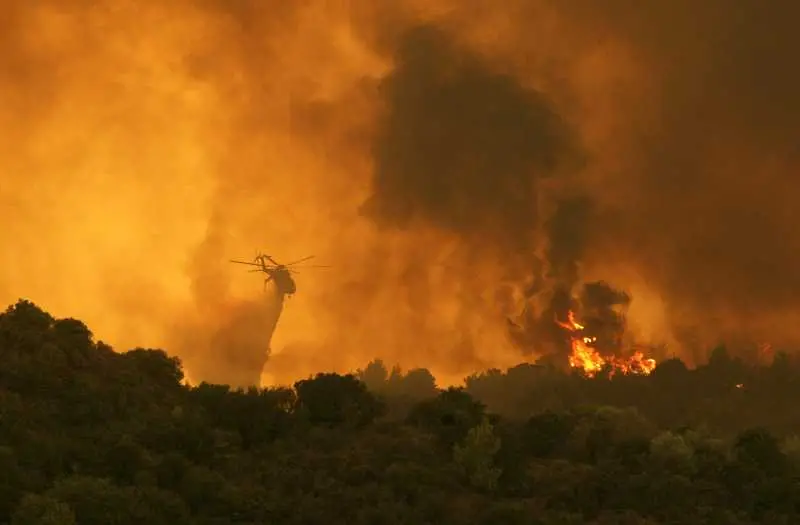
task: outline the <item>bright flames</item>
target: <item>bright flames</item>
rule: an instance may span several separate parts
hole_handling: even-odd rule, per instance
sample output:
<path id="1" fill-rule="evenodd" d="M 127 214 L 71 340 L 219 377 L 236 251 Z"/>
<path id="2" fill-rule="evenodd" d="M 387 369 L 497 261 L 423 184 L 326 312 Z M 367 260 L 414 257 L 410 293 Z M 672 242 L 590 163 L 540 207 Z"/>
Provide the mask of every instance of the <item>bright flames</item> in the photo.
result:
<path id="1" fill-rule="evenodd" d="M 656 360 L 649 358 L 645 358 L 643 352 L 635 351 L 630 357 L 608 356 L 602 356 L 593 346 L 597 338 L 584 335 L 584 326 L 576 321 L 574 313 L 569 310 L 567 322 L 556 320 L 557 324 L 571 333 L 571 350 L 569 361 L 571 367 L 580 369 L 591 378 L 606 367 L 610 368 L 609 378 L 618 372 L 625 374 L 649 375 L 656 368 Z"/>

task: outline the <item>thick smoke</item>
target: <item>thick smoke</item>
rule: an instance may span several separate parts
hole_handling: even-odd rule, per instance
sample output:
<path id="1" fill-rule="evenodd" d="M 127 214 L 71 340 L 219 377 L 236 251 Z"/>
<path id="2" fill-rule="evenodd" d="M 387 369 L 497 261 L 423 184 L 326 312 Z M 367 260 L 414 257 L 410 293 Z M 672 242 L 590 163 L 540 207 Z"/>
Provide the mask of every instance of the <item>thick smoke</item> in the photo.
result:
<path id="1" fill-rule="evenodd" d="M 441 32 L 428 26 L 411 30 L 399 41 L 394 70 L 382 86 L 387 113 L 378 132 L 375 153 L 376 164 L 372 196 L 365 207 L 369 215 L 381 222 L 407 228 L 421 221 L 461 235 L 466 239 L 511 250 L 530 249 L 539 219 L 537 181 L 554 174 L 572 147 L 565 125 L 544 96 L 532 90 L 527 90 L 512 77 L 491 68 L 457 46 Z"/>
<path id="2" fill-rule="evenodd" d="M 194 321 L 194 325 L 180 327 L 180 339 L 174 340 L 175 347 L 182 350 L 184 364 L 191 372 L 193 380 L 221 384 L 226 384 L 239 388 L 259 386 L 263 369 L 271 353 L 271 341 L 283 308 L 283 297 L 273 288 L 262 298 L 245 301 L 237 301 L 229 304 L 221 303 L 205 317 Z"/>
<path id="3" fill-rule="evenodd" d="M 377 134 L 374 193 L 363 209 L 381 225 L 407 229 L 428 225 L 453 233 L 476 253 L 471 257 L 484 260 L 488 251 L 504 257 L 522 256 L 537 292 L 544 292 L 549 305 L 543 315 L 527 310 L 523 318 L 524 335 L 514 327 L 511 334 L 523 350 L 543 352 L 547 344 L 556 341 L 562 350 L 570 346 L 554 323 L 554 315 L 565 315 L 570 306 L 558 307 L 579 280 L 578 264 L 586 241 L 586 223 L 591 203 L 585 195 L 562 198 L 541 194 L 540 182 L 549 178 L 570 175 L 568 170 L 580 167 L 579 149 L 566 123 L 554 110 L 552 102 L 532 88 L 525 88 L 519 81 L 457 45 L 443 33 L 426 25 L 409 31 L 399 41 L 394 69 L 382 86 L 388 109 Z M 546 210 L 539 209 L 543 197 L 551 197 L 552 215 L 543 220 Z M 545 245 L 544 260 L 538 258 L 541 246 Z"/>
<path id="4" fill-rule="evenodd" d="M 641 340 L 666 341 L 685 358 L 719 337 L 771 341 L 776 346 L 797 344 L 800 239 L 793 234 L 800 161 L 800 71 L 792 67 L 800 36 L 794 27 L 800 11 L 797 2 L 648 2 L 572 0 L 438 1 L 319 3 L 183 0 L 168 2 L 122 0 L 104 8 L 93 2 L 17 1 L 0 6 L 0 260 L 0 298 L 7 303 L 26 296 L 61 316 L 77 316 L 118 347 L 162 346 L 185 357 L 192 380 L 233 360 L 216 341 L 234 337 L 262 360 L 274 310 L 262 293 L 261 280 L 225 262 L 263 250 L 283 261 L 312 254 L 333 269 L 298 273 L 298 294 L 283 307 L 266 370 L 282 382 L 321 369 L 349 370 L 377 357 L 409 367 L 430 366 L 439 377 L 515 363 L 522 354 L 548 352 L 545 338 L 529 327 L 509 340 L 507 318 L 524 312 L 550 331 L 550 310 L 564 310 L 587 283 L 602 281 L 628 293 L 627 328 Z"/>
<path id="5" fill-rule="evenodd" d="M 786 1 L 729 3 L 720 0 L 700 4 L 679 2 L 657 7 L 611 1 L 604 10 L 586 2 L 572 12 L 578 23 L 605 27 L 627 46 L 636 48 L 653 80 L 638 125 L 631 129 L 625 169 L 616 177 L 631 189 L 627 199 L 619 199 L 598 224 L 605 231 L 592 242 L 597 254 L 604 242 L 612 250 L 618 250 L 617 262 L 636 269 L 664 298 L 674 335 L 699 326 L 702 338 L 743 336 L 782 343 L 797 343 L 798 333 L 793 325 L 798 313 L 797 292 L 800 287 L 796 270 L 800 245 L 793 234 L 794 196 L 800 185 L 794 174 L 798 165 L 800 71 L 789 66 L 800 40 L 792 22 L 800 13 L 798 4 Z"/>
<path id="6" fill-rule="evenodd" d="M 797 238 L 791 234 L 795 206 L 791 203 L 799 182 L 792 174 L 797 169 L 800 105 L 796 96 L 800 75 L 790 64 L 800 39 L 791 26 L 800 8 L 784 0 L 767 4 L 714 1 L 701 4 L 677 2 L 657 6 L 646 3 L 573 1 L 550 5 L 543 2 L 518 2 L 499 11 L 476 5 L 474 13 L 447 15 L 448 22 L 477 49 L 516 70 L 519 79 L 550 86 L 543 90 L 555 98 L 564 117 L 579 126 L 590 159 L 579 183 L 592 197 L 594 207 L 580 264 L 583 280 L 604 279 L 631 292 L 630 323 L 643 334 L 673 340 L 676 352 L 683 352 L 692 335 L 707 345 L 717 337 L 763 339 L 796 344 L 796 292 Z M 480 25 L 471 17 L 478 12 L 482 15 Z"/>

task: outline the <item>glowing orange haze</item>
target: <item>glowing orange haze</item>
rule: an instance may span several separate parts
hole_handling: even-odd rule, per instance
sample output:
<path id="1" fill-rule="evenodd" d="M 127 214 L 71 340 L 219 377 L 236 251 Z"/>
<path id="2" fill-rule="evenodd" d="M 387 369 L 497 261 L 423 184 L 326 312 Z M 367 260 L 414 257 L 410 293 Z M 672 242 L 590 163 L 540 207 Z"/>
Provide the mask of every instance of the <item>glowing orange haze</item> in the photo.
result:
<path id="1" fill-rule="evenodd" d="M 393 71 L 392 42 L 403 29 L 425 20 L 439 25 L 459 44 L 490 60 L 525 86 L 545 91 L 578 133 L 591 161 L 586 169 L 541 189 L 544 195 L 563 195 L 580 186 L 597 195 L 600 210 L 622 208 L 629 218 L 645 212 L 645 203 L 630 205 L 642 188 L 625 174 L 645 163 L 632 153 L 642 144 L 638 132 L 656 119 L 660 86 L 655 66 L 638 54 L 636 43 L 587 18 L 571 18 L 546 2 L 528 2 L 536 17 L 522 16 L 524 2 L 509 2 L 506 8 L 473 7 L 453 11 L 454 2 L 405 1 L 389 9 L 370 2 L 234 2 L 170 1 L 121 0 L 98 9 L 93 2 L 19 2 L 0 8 L 0 257 L 0 303 L 27 297 L 56 315 L 78 317 L 114 347 L 153 346 L 186 356 L 197 350 L 184 344 L 186 332 L 210 336 L 235 306 L 262 294 L 260 279 L 227 262 L 263 250 L 281 261 L 313 254 L 334 269 L 305 271 L 297 276 L 298 292 L 286 305 L 274 339 L 268 379 L 286 381 L 323 369 L 351 370 L 376 357 L 406 366 L 428 366 L 445 384 L 483 367 L 512 365 L 524 359 L 507 339 L 505 316 L 518 312 L 520 300 L 497 302 L 498 292 L 517 286 L 525 276 L 525 259 L 493 249 L 488 238 L 485 252 L 475 253 L 458 236 L 422 223 L 404 231 L 380 231 L 358 211 L 371 192 L 372 142 L 385 107 L 377 83 Z M 638 336 L 674 342 L 666 307 L 668 283 L 652 261 L 631 256 L 638 238 L 624 221 L 625 236 L 606 254 L 593 249 L 581 267 L 585 278 L 602 278 L 633 292 L 632 321 Z M 609 246 L 611 231 L 599 234 L 594 246 Z M 531 242 L 539 252 L 545 244 L 532 232 Z"/>
<path id="2" fill-rule="evenodd" d="M 5 230 L 1 247 L 0 300 L 9 303 L 24 295 L 57 314 L 80 317 L 102 338 L 123 349 L 135 345 L 167 346 L 170 351 L 193 351 L 168 347 L 188 318 L 201 317 L 200 326 L 211 330 L 230 305 L 261 293 L 260 280 L 227 263 L 230 257 L 249 257 L 260 248 L 283 260 L 311 254 L 335 269 L 306 272 L 298 277 L 299 292 L 287 305 L 273 345 L 276 349 L 294 347 L 292 360 L 282 366 L 289 377 L 328 367 L 351 369 L 380 354 L 409 366 L 443 362 L 446 342 L 453 338 L 447 327 L 459 283 L 441 267 L 431 269 L 430 278 L 443 294 L 434 304 L 441 315 L 427 320 L 415 313 L 400 275 L 410 261 L 425 267 L 437 259 L 426 247 L 443 246 L 438 236 L 378 234 L 357 212 L 369 192 L 370 144 L 347 136 L 370 133 L 378 99 L 358 84 L 377 80 L 392 67 L 386 58 L 375 54 L 347 22 L 344 11 L 307 9 L 285 14 L 290 23 L 269 26 L 269 34 L 247 36 L 231 17 L 186 5 L 127 2 L 105 11 L 85 8 L 66 13 L 54 6 L 20 7 L 9 63 L 16 67 L 0 87 L 11 112 L 3 111 L 2 201 Z M 292 106 L 318 102 L 337 113 L 326 128 L 296 120 Z M 490 352 L 486 362 L 495 362 L 507 349 L 496 348 L 500 330 L 487 327 L 479 310 L 470 318 Z M 267 24 L 267 12 L 254 14 L 257 24 Z M 474 284 L 488 285 L 494 276 L 490 272 Z M 312 351 L 325 342 L 327 352 Z"/>

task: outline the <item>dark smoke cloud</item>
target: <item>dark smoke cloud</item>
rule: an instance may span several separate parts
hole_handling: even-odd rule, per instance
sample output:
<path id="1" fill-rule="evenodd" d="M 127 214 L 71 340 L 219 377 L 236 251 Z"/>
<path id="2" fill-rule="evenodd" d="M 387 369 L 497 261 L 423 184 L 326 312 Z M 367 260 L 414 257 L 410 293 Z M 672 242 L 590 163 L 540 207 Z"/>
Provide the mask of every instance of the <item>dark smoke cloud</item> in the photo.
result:
<path id="1" fill-rule="evenodd" d="M 770 2 L 729 2 L 720 0 L 700 3 L 682 1 L 659 4 L 618 1 L 598 3 L 568 2 L 567 14 L 583 25 L 602 26 L 637 49 L 655 79 L 648 118 L 635 128 L 632 143 L 639 151 L 631 156 L 622 176 L 633 189 L 631 198 L 619 205 L 617 220 L 596 226 L 610 246 L 619 246 L 632 263 L 641 267 L 650 281 L 666 295 L 677 324 L 709 323 L 708 331 L 758 333 L 757 337 L 797 338 L 799 333 L 778 329 L 779 322 L 762 322 L 772 317 L 778 319 L 798 313 L 800 239 L 794 232 L 797 216 L 796 196 L 800 188 L 800 178 L 796 177 L 800 159 L 800 69 L 793 66 L 800 43 L 797 21 L 800 16 L 800 3 L 781 0 Z"/>
<path id="2" fill-rule="evenodd" d="M 611 140 L 619 157 L 609 162 L 609 151 L 592 150 L 586 168 L 587 191 L 572 188 L 573 196 L 552 201 L 546 227 L 548 276 L 567 289 L 578 281 L 579 267 L 598 269 L 592 275 L 628 286 L 631 272 L 665 299 L 671 334 L 677 338 L 688 325 L 708 339 L 747 333 L 753 338 L 799 339 L 780 325 L 798 314 L 800 239 L 792 233 L 798 216 L 793 202 L 800 186 L 796 173 L 800 159 L 800 69 L 792 67 L 800 41 L 794 23 L 800 10 L 796 3 L 723 2 L 651 4 L 614 1 L 601 4 L 577 0 L 552 7 L 556 18 L 565 29 L 563 45 L 585 54 L 598 41 L 612 39 L 634 56 L 640 77 L 621 87 L 620 98 L 631 94 L 629 108 L 621 98 L 617 104 L 621 135 Z M 478 60 L 430 29 L 414 29 L 402 42 L 395 72 L 388 81 L 389 116 L 377 150 L 378 166 L 372 205 L 382 210 L 377 216 L 405 225 L 413 217 L 456 231 L 480 232 L 485 240 L 509 234 L 527 244 L 542 215 L 533 182 L 569 151 L 565 121 L 585 129 L 580 109 L 568 104 L 579 100 L 584 109 L 598 102 L 578 84 L 578 93 L 539 92 L 522 88 L 525 64 L 541 62 L 536 32 L 510 21 L 511 43 L 484 47 L 471 36 L 471 15 L 485 14 L 487 26 L 495 14 L 475 4 L 442 22 L 456 40 L 471 41 Z M 528 2 L 508 7 L 518 20 L 532 20 L 542 13 L 542 3 Z M 616 168 L 600 177 L 589 176 L 602 160 Z M 523 76 L 498 74 L 516 66 Z M 548 294 L 556 303 L 563 291 Z M 520 50 L 509 50 L 516 41 Z"/>
<path id="3" fill-rule="evenodd" d="M 552 342 L 561 350 L 570 346 L 554 323 L 556 315 L 567 314 L 559 303 L 578 281 L 578 263 L 585 245 L 590 201 L 580 194 L 552 200 L 546 207 L 556 209 L 547 219 L 538 182 L 551 178 L 568 175 L 568 170 L 578 167 L 582 158 L 575 133 L 544 94 L 523 85 L 520 81 L 456 43 L 448 34 L 430 26 L 421 26 L 404 33 L 396 48 L 395 68 L 381 87 L 387 109 L 377 136 L 372 195 L 363 208 L 367 215 L 381 225 L 410 229 L 425 225 L 456 233 L 465 242 L 508 257 L 523 253 L 527 267 L 523 273 L 509 274 L 512 279 L 527 277 L 532 287 L 529 294 L 547 293 L 551 304 L 541 315 L 528 310 L 520 324 L 512 328 L 511 336 L 525 352 L 542 351 Z M 501 289 L 495 297 L 498 307 L 510 313 L 517 306 Z M 473 343 L 466 337 L 454 353 L 474 356 Z M 427 273 L 417 267 L 415 290 L 423 290 Z M 547 246 L 543 262 L 536 252 L 544 242 Z M 416 307 L 422 310 L 427 302 L 419 293 Z M 485 255 L 477 253 L 471 257 L 479 259 Z M 462 305 L 471 300 L 464 295 Z"/>
<path id="4" fill-rule="evenodd" d="M 509 247 L 523 248 L 531 244 L 531 234 L 540 219 L 536 181 L 554 174 L 568 156 L 574 154 L 574 143 L 567 127 L 544 95 L 524 88 L 513 77 L 498 71 L 461 48 L 443 33 L 430 26 L 412 29 L 402 37 L 397 47 L 395 69 L 382 85 L 387 111 L 375 145 L 376 163 L 372 196 L 365 206 L 367 213 L 381 223 L 407 227 L 421 221 L 469 238 L 492 239 L 489 244 L 504 243 Z"/>
<path id="5" fill-rule="evenodd" d="M 524 352 L 564 353 L 569 350 L 569 339 L 555 322 L 577 308 L 572 292 L 580 280 L 579 267 L 587 241 L 587 224 L 591 217 L 591 197 L 577 192 L 562 198 L 551 197 L 551 215 L 544 218 L 537 180 L 559 175 L 566 165 L 575 169 L 580 158 L 575 135 L 544 94 L 524 87 L 517 79 L 496 70 L 437 30 L 427 26 L 411 30 L 400 40 L 395 69 L 383 85 L 388 109 L 376 147 L 377 164 L 373 184 L 374 193 L 364 210 L 380 223 L 408 229 L 422 223 L 458 233 L 466 242 L 478 240 L 483 244 L 509 252 L 518 251 L 527 254 L 530 298 L 544 294 L 548 306 L 541 312 L 526 308 L 518 322 L 512 322 L 511 335 Z M 604 350 L 610 353 L 623 328 L 613 310 L 620 298 L 599 284 L 584 287 L 582 301 L 591 317 L 592 333 L 613 335 L 602 338 Z M 544 261 L 536 260 L 535 249 L 545 241 Z"/>
<path id="6" fill-rule="evenodd" d="M 591 216 L 591 199 L 585 195 L 560 200 L 553 214 L 545 223 L 545 232 L 549 241 L 546 252 L 548 264 L 548 272 L 546 277 L 563 286 L 571 288 L 578 282 L 579 278 L 578 262 L 583 258 L 583 251 L 589 240 L 587 236 L 588 232 L 587 226 Z"/>
<path id="7" fill-rule="evenodd" d="M 572 308 L 580 315 L 581 323 L 585 328 L 585 333 L 597 339 L 593 345 L 601 355 L 612 355 L 622 347 L 623 343 L 622 339 L 626 328 L 626 313 L 631 301 L 630 296 L 623 291 L 616 290 L 606 282 L 601 281 L 584 284 L 578 297 L 577 306 Z"/>

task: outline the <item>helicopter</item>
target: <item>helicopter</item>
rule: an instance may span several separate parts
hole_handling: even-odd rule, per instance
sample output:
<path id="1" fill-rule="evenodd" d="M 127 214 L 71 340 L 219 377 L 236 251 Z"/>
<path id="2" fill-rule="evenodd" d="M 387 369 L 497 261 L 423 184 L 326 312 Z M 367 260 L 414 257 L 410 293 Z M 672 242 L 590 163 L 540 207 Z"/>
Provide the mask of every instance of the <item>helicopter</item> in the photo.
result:
<path id="1" fill-rule="evenodd" d="M 249 271 L 265 273 L 267 277 L 264 282 L 265 289 L 269 281 L 273 281 L 279 293 L 290 297 L 296 292 L 297 288 L 296 284 L 291 274 L 298 272 L 294 265 L 307 261 L 315 257 L 314 254 L 286 264 L 280 264 L 275 259 L 268 255 L 264 254 L 259 254 L 251 261 L 230 260 L 233 263 L 247 265 L 257 267 Z M 313 265 L 302 268 L 327 268 L 328 266 Z"/>

